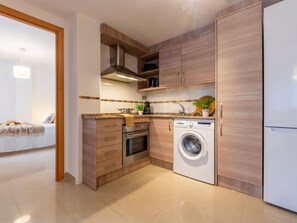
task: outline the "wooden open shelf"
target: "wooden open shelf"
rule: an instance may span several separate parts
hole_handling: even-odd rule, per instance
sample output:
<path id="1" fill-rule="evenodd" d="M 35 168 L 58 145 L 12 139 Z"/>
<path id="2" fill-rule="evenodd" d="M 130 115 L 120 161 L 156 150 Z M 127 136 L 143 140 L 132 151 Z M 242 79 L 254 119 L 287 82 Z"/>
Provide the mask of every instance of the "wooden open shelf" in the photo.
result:
<path id="1" fill-rule="evenodd" d="M 144 55 L 143 55 L 140 57 L 138 58 L 140 59 L 147 62 L 148 61 L 155 60 L 153 59 L 158 59 L 159 57 L 159 51 L 155 51 L 153 52 L 148 53 Z"/>
<path id="2" fill-rule="evenodd" d="M 137 92 L 148 92 L 153 91 L 164 90 L 168 88 L 166 87 L 148 87 L 150 88 L 146 88 L 138 89 Z"/>
<path id="3" fill-rule="evenodd" d="M 155 69 L 153 70 L 147 71 L 139 73 L 139 75 L 144 76 L 149 76 L 158 75 L 159 73 L 159 69 Z"/>

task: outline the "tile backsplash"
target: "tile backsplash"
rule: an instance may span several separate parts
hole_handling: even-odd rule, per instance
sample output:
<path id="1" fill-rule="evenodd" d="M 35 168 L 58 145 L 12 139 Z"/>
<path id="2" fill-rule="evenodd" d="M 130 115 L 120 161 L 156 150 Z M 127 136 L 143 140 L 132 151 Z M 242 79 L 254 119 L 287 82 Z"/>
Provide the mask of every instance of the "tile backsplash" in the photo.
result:
<path id="1" fill-rule="evenodd" d="M 203 84 L 205 85 L 200 85 L 184 87 L 177 88 L 164 90 L 160 91 L 148 92 L 147 95 L 147 100 L 152 102 L 151 105 L 152 111 L 156 113 L 161 113 L 165 112 L 174 113 L 178 113 L 180 109 L 179 105 L 172 103 L 175 101 L 180 101 L 180 103 L 184 105 L 186 113 L 190 113 L 194 111 L 195 107 L 192 100 L 196 100 L 203 96 L 209 95 L 210 96 L 215 97 L 215 84 Z M 161 103 L 153 103 L 155 102 L 163 102 Z"/>

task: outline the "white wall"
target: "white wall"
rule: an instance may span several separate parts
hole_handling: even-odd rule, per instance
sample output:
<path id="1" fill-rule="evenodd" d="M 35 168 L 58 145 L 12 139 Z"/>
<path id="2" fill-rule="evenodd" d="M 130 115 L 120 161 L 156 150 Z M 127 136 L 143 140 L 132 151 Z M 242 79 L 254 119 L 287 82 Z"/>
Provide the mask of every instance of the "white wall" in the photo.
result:
<path id="1" fill-rule="evenodd" d="M 14 102 L 15 95 L 14 88 L 15 86 L 13 74 L 13 64 L 11 63 L 0 61 L 0 109 L 1 107 L 0 116 L 0 122 L 7 122 L 5 121 L 14 119 L 15 115 L 15 100 Z M 7 96 L 10 95 L 10 97 Z"/>
<path id="2" fill-rule="evenodd" d="M 0 61 L 0 84 L 1 82 L 0 91 L 1 105 L 0 118 L 0 122 L 5 122 L 8 120 L 16 120 L 22 122 L 43 122 L 48 115 L 55 112 L 55 66 L 39 66 L 37 65 L 33 66 L 32 71 L 31 79 L 14 78 L 13 73 L 13 67 L 14 63 L 8 62 Z"/>
<path id="3" fill-rule="evenodd" d="M 15 99 L 14 97 L 15 105 L 15 115 L 14 120 L 21 122 L 32 122 L 32 93 L 33 95 L 32 88 L 32 78 L 28 79 L 14 78 L 15 86 L 15 88 L 11 90 L 13 91 L 14 89 L 15 93 Z"/>
<path id="4" fill-rule="evenodd" d="M 56 76 L 55 65 L 51 66 L 34 66 L 32 69 L 32 122 L 43 122 L 48 115 L 55 112 L 56 106 Z"/>
<path id="5" fill-rule="evenodd" d="M 14 78 L 13 73 L 13 69 L 14 63 L 2 61 L 0 61 L 0 81 L 1 85 L 0 87 L 1 99 L 0 122 L 5 122 L 9 120 L 15 120 L 23 122 L 23 121 L 30 122 L 32 121 L 32 79 L 26 79 Z"/>
<path id="6" fill-rule="evenodd" d="M 201 85 L 177 88 L 158 91 L 150 92 L 147 93 L 147 100 L 150 101 L 164 101 L 187 100 L 196 100 L 203 96 L 211 96 L 215 97 L 215 85 L 213 84 L 204 84 L 206 85 Z M 151 105 L 153 112 L 158 113 L 168 112 L 171 113 L 178 113 L 180 109 L 180 106 L 176 104 L 170 103 L 159 103 L 155 104 L 151 104 Z M 186 113 L 190 113 L 194 111 L 195 111 L 195 107 L 192 102 L 182 102 L 185 108 Z"/>
<path id="7" fill-rule="evenodd" d="M 79 96 L 92 96 L 99 97 L 100 89 L 99 91 L 100 83 L 100 24 L 80 14 L 76 14 L 70 21 L 70 29 L 72 38 L 70 42 L 71 48 L 71 59 L 74 63 L 72 64 L 71 71 L 74 77 L 71 81 L 71 112 L 70 116 L 72 121 L 70 127 L 71 127 L 70 134 L 74 136 L 70 144 L 69 157 L 73 162 L 70 163 L 70 169 L 74 171 L 75 175 L 71 172 L 76 178 L 77 183 L 82 183 L 82 123 L 81 114 L 86 113 L 99 113 L 100 109 L 100 105 L 98 100 L 89 100 L 81 99 L 77 102 Z"/>

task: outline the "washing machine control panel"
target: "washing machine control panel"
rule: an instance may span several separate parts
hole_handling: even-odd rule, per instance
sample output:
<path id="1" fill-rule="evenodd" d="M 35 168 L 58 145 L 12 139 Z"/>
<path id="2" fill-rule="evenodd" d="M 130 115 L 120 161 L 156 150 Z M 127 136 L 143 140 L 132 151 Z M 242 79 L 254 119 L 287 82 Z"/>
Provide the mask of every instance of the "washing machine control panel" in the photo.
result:
<path id="1" fill-rule="evenodd" d="M 191 121 L 188 123 L 190 128 L 192 128 L 194 125 L 195 124 Z"/>

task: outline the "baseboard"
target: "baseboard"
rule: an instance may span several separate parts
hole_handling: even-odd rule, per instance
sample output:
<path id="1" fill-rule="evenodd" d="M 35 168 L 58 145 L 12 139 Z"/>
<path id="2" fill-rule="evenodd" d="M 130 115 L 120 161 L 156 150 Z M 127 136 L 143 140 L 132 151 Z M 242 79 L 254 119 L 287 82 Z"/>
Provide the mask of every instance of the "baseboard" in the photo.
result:
<path id="1" fill-rule="evenodd" d="M 69 181 L 74 184 L 76 184 L 76 179 L 73 175 L 68 172 L 66 172 L 64 176 L 64 179 Z"/>
<path id="2" fill-rule="evenodd" d="M 218 176 L 218 186 L 219 186 L 237 191 L 243 193 L 260 198 L 262 198 L 263 194 L 263 190 L 262 186 L 259 186 L 244 182 L 226 177 L 222 176 Z"/>
<path id="3" fill-rule="evenodd" d="M 151 164 L 156 166 L 164 168 L 172 171 L 173 169 L 173 163 L 172 163 L 165 161 L 154 158 L 151 158 Z"/>
<path id="4" fill-rule="evenodd" d="M 42 147 L 29 149 L 17 151 L 3 152 L 0 153 L 0 157 L 8 156 L 13 155 L 21 154 L 26 153 L 38 151 L 49 149 L 55 149 L 55 145 L 51 145 L 53 146 Z"/>
<path id="5" fill-rule="evenodd" d="M 120 169 L 107 174 L 99 177 L 97 179 L 97 187 L 101 186 L 107 183 L 117 179 L 121 177 L 137 170 L 146 166 L 150 164 L 150 158 L 145 158 L 127 166 L 125 166 Z"/>

